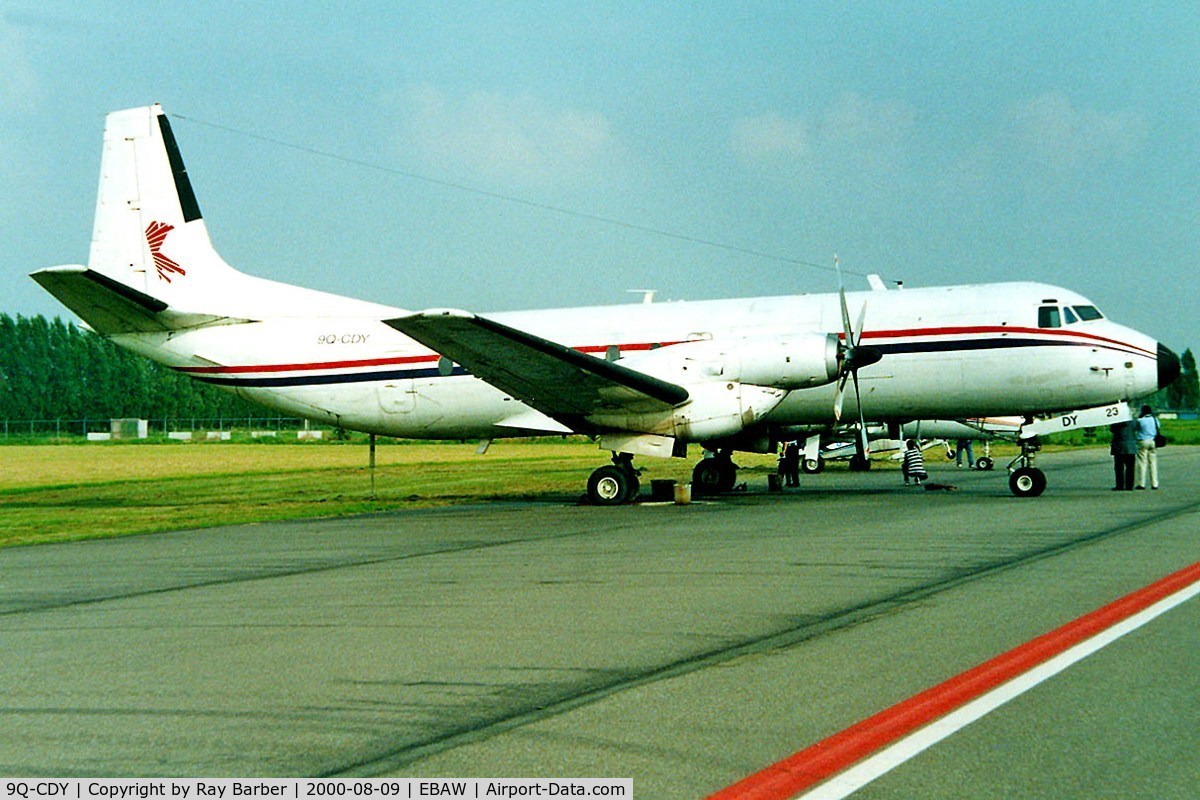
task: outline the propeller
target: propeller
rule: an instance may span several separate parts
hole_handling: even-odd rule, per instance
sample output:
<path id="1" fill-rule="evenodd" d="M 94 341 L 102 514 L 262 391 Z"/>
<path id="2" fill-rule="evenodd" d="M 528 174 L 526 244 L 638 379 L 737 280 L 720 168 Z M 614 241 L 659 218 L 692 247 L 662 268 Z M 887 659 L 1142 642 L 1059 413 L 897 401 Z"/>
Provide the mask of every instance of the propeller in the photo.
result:
<path id="1" fill-rule="evenodd" d="M 858 370 L 877 362 L 882 358 L 882 354 L 878 349 L 860 344 L 865 320 L 866 306 L 864 301 L 858 316 L 857 325 L 852 328 L 839 261 L 835 253 L 835 266 L 838 275 L 840 307 L 843 326 L 843 339 L 839 354 L 839 380 L 834 402 L 834 411 L 835 421 L 841 422 L 846 385 L 852 379 L 858 415 L 858 436 L 856 440 L 856 451 L 859 458 L 865 460 L 869 451 L 858 377 Z"/>

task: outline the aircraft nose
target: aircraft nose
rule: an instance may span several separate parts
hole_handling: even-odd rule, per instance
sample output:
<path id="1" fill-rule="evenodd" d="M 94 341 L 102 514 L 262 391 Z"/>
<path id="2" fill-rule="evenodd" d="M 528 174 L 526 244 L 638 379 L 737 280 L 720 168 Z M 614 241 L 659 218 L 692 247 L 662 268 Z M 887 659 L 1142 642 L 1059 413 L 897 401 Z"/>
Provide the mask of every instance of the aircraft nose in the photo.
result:
<path id="1" fill-rule="evenodd" d="M 1158 385 L 1161 390 L 1171 384 L 1179 377 L 1181 370 L 1180 360 L 1174 352 L 1160 343 L 1157 348 Z"/>

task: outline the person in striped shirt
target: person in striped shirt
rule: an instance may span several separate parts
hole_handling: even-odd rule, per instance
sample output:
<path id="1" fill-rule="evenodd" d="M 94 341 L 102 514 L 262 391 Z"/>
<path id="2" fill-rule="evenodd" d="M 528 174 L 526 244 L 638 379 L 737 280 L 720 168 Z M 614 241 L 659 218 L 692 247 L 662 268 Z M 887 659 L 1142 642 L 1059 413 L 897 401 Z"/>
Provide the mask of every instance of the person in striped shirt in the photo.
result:
<path id="1" fill-rule="evenodd" d="M 916 485 L 921 485 L 922 481 L 928 478 L 924 465 L 922 453 L 915 439 L 907 439 L 906 444 L 906 449 L 903 455 L 902 468 L 905 485 L 910 485 L 910 479 L 915 481 Z"/>

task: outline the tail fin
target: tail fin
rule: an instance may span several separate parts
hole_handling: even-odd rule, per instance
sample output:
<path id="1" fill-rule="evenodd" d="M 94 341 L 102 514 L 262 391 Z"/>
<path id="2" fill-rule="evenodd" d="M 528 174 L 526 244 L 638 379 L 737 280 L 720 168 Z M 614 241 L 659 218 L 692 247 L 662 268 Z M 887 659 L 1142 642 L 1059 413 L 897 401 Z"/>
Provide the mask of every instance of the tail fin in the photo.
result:
<path id="1" fill-rule="evenodd" d="M 214 249 L 169 122 L 159 105 L 110 113 L 106 119 L 99 191 L 88 268 L 132 289 L 165 302 L 170 308 L 188 311 L 211 311 L 231 281 L 244 277 L 223 261 Z"/>
<path id="2" fill-rule="evenodd" d="M 231 268 L 214 249 L 168 118 L 158 104 L 110 113 L 106 118 L 99 190 L 88 266 L 55 267 L 34 273 L 32 277 L 100 333 L 166 330 L 271 317 L 322 316 L 370 316 L 387 319 L 403 309 L 363 302 L 250 276 Z"/>

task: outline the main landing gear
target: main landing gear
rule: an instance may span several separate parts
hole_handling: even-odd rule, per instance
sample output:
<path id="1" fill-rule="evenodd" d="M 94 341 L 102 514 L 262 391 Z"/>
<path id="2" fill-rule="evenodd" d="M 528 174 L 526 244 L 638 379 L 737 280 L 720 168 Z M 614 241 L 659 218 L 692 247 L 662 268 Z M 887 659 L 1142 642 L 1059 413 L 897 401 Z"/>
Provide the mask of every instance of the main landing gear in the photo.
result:
<path id="1" fill-rule="evenodd" d="M 592 472 L 587 484 L 587 501 L 593 505 L 612 506 L 632 502 L 637 498 L 640 488 L 639 471 L 632 466 L 632 454 L 613 452 L 612 464 L 603 466 Z M 697 496 L 711 496 L 730 491 L 735 487 L 738 467 L 733 463 L 731 451 L 724 450 L 700 461 L 693 470 L 692 491 Z"/>
<path id="2" fill-rule="evenodd" d="M 1042 448 L 1037 436 L 1019 440 L 1022 452 L 1009 463 L 1008 468 L 1010 473 L 1009 482 L 1010 489 L 1016 497 L 1037 497 L 1043 493 L 1048 482 L 1044 473 L 1034 465 L 1036 452 Z"/>
<path id="3" fill-rule="evenodd" d="M 856 472 L 860 472 L 869 471 L 871 467 L 871 463 L 868 455 L 857 453 L 850 457 L 848 462 L 850 470 Z"/>
<path id="4" fill-rule="evenodd" d="M 732 462 L 731 450 L 723 450 L 716 453 L 712 456 L 701 460 L 694 468 L 692 478 L 692 492 L 699 496 L 710 496 L 731 491 L 736 483 L 738 466 Z"/>
<path id="5" fill-rule="evenodd" d="M 632 501 L 637 497 L 640 487 L 638 472 L 632 465 L 632 455 L 628 453 L 615 453 L 611 456 L 613 463 L 596 469 L 589 478 L 587 485 L 587 496 L 590 504 L 606 506 L 617 505 Z"/>

